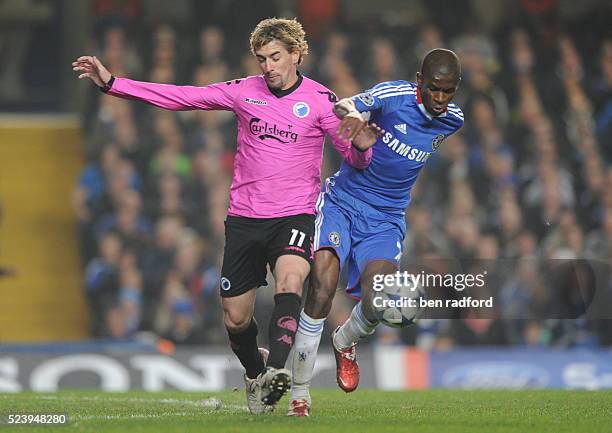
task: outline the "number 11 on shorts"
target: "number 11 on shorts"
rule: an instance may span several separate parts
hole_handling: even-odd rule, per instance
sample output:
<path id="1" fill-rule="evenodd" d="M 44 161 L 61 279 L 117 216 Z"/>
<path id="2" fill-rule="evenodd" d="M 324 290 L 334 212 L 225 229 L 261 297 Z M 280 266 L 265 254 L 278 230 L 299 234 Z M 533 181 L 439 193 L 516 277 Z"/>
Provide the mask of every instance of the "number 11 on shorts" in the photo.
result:
<path id="1" fill-rule="evenodd" d="M 291 239 L 290 238 L 289 245 L 291 246 L 295 246 L 302 247 L 303 243 L 305 239 L 305 233 L 295 229 L 291 229 L 292 234 Z M 297 238 L 299 234 L 299 241 Z M 297 243 L 296 245 L 296 241 L 297 239 Z"/>

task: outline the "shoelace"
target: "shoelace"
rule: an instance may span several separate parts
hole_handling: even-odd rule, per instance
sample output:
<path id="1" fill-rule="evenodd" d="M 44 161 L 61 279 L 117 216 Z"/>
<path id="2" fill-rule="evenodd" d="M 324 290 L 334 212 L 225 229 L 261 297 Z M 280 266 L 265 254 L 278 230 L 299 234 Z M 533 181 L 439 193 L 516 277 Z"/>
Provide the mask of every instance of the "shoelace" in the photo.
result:
<path id="1" fill-rule="evenodd" d="M 341 351 L 341 356 L 349 360 L 350 361 L 354 361 L 356 356 L 355 353 L 355 351 L 353 347 L 349 348 L 348 348 Z"/>

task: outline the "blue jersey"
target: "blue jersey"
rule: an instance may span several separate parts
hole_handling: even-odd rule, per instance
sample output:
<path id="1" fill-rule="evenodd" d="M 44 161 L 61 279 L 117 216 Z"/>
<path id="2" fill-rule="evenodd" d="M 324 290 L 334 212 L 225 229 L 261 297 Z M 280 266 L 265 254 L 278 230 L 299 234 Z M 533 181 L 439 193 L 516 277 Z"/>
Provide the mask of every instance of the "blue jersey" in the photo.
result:
<path id="1" fill-rule="evenodd" d="M 337 189 L 384 212 L 403 215 L 405 209 L 410 201 L 410 193 L 419 173 L 427 161 L 438 149 L 444 139 L 458 130 L 464 123 L 462 111 L 454 104 L 449 104 L 446 112 L 434 118 L 426 110 L 422 103 L 415 83 L 400 80 L 379 84 L 364 93 L 353 97 L 357 110 L 363 113 L 370 112 L 370 121 L 375 123 L 385 130 L 385 134 L 375 142 L 371 164 L 364 170 L 358 170 L 343 162 L 339 171 L 329 180 L 332 192 Z"/>

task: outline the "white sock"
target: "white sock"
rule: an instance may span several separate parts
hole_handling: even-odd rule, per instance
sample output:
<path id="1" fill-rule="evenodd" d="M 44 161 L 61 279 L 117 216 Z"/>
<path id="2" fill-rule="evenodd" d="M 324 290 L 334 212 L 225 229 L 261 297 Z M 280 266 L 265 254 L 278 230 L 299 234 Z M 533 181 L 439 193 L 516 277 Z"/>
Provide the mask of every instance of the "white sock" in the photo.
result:
<path id="1" fill-rule="evenodd" d="M 333 341 L 336 348 L 341 349 L 348 348 L 362 339 L 374 333 L 375 329 L 378 324 L 377 322 L 370 322 L 363 313 L 360 301 L 353 309 L 348 319 L 339 329 L 337 333 L 335 333 Z"/>
<path id="2" fill-rule="evenodd" d="M 305 399 L 310 402 L 309 388 L 312 377 L 319 345 L 324 325 L 325 318 L 321 319 L 315 319 L 310 317 L 302 309 L 301 313 L 292 353 L 292 378 L 291 399 Z"/>

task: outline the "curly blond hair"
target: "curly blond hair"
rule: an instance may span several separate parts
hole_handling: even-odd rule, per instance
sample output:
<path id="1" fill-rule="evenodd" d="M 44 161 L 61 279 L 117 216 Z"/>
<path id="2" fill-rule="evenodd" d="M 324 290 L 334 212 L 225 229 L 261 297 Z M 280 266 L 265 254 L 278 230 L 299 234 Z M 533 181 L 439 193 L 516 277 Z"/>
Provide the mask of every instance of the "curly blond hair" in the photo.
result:
<path id="1" fill-rule="evenodd" d="M 300 54 L 299 64 L 304 56 L 308 54 L 308 44 L 305 38 L 305 32 L 301 24 L 295 19 L 269 18 L 259 22 L 251 34 L 250 39 L 251 52 L 256 56 L 256 51 L 273 40 L 278 40 L 284 45 L 288 52 L 298 51 Z"/>

